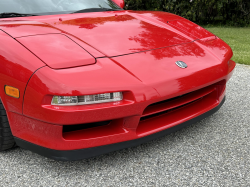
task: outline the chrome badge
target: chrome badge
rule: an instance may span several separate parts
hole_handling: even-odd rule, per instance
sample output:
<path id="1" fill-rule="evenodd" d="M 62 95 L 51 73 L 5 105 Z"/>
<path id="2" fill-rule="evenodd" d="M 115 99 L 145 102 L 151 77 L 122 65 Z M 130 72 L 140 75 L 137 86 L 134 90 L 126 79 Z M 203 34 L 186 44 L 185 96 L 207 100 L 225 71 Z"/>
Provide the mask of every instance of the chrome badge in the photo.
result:
<path id="1" fill-rule="evenodd" d="M 181 61 L 177 61 L 176 63 L 177 67 L 178 65 L 179 67 L 184 69 L 188 67 L 188 66 L 185 62 Z"/>

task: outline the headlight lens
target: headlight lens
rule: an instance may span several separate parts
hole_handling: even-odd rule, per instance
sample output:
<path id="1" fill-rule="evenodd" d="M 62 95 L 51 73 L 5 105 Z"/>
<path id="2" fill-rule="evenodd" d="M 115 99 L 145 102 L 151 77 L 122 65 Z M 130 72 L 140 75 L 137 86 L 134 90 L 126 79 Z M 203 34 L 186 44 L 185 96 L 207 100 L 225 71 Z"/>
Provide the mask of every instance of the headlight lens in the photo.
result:
<path id="1" fill-rule="evenodd" d="M 53 105 L 62 105 L 66 106 L 79 105 L 85 105 L 101 103 L 114 102 L 115 102 L 123 100 L 123 96 L 122 92 L 115 92 L 113 93 L 108 93 L 92 95 L 78 96 L 54 96 L 51 103 Z"/>

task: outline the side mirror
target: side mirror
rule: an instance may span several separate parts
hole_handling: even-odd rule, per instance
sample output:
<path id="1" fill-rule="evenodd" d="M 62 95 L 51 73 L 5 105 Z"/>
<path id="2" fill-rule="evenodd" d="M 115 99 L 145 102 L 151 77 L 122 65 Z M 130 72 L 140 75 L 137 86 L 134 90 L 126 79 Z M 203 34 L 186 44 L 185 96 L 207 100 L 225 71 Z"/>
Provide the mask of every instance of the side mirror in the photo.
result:
<path id="1" fill-rule="evenodd" d="M 111 0 L 123 9 L 125 5 L 125 4 L 124 0 Z"/>

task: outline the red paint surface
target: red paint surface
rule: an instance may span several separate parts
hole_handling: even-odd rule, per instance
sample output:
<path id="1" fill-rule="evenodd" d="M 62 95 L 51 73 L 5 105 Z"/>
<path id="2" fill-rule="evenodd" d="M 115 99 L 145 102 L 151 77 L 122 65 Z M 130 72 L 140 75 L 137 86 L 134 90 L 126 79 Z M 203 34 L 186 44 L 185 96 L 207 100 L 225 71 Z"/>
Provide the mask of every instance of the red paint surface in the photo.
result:
<path id="1" fill-rule="evenodd" d="M 138 11 L 117 11 L 74 14 L 0 19 L 0 87 L 8 85 L 18 88 L 20 92 L 20 99 L 15 99 L 5 95 L 4 90 L 0 89 L 0 96 L 7 111 L 13 135 L 24 140 L 52 149 L 63 150 L 70 150 L 98 146 L 135 139 L 166 129 L 198 116 L 217 106 L 222 100 L 225 94 L 225 84 L 232 75 L 235 64 L 231 59 L 232 55 L 232 49 L 223 41 L 204 29 L 178 16 L 172 14 L 160 12 Z M 75 96 L 96 94 L 109 92 L 124 92 L 124 100 L 119 102 L 81 106 L 51 106 L 52 95 Z M 62 132 L 63 125 L 73 125 L 111 120 L 110 125 L 66 133 Z M 181 100 L 151 107 L 151 104 L 184 95 L 190 93 L 192 94 Z M 151 120 L 140 121 L 141 117 L 164 111 L 170 109 L 174 110 Z M 174 63 L 180 60 L 186 62 L 189 68 L 181 69 Z"/>
<path id="2" fill-rule="evenodd" d="M 114 2 L 119 6 L 122 8 L 124 8 L 125 4 L 124 0 L 111 0 Z"/>
<path id="3" fill-rule="evenodd" d="M 26 86 L 29 79 L 36 70 L 45 64 L 42 62 L 31 53 L 27 49 L 4 32 L 0 30 L 0 75 L 0 97 L 7 110 L 19 113 L 22 113 L 23 97 Z M 5 95 L 4 90 L 4 85 L 8 85 L 19 89 L 20 93 L 20 98 L 18 99 Z"/>
<path id="4" fill-rule="evenodd" d="M 88 65 L 95 64 L 96 61 L 95 58 L 86 51 L 78 44 L 76 43 L 66 36 L 61 34 L 48 34 L 46 35 L 39 35 L 27 37 L 17 38 L 17 40 L 29 49 L 45 63 L 45 64 L 54 69 L 60 69 L 72 67 L 83 66 Z"/>

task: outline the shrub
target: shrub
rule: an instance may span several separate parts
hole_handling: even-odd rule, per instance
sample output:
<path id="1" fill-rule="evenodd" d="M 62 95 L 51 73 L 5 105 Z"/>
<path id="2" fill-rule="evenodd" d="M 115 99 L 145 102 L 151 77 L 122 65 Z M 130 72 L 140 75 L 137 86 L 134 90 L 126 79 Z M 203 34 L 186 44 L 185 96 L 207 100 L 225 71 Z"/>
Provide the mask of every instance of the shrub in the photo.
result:
<path id="1" fill-rule="evenodd" d="M 219 24 L 235 26 L 246 26 L 250 24 L 250 0 L 219 0 L 221 1 L 215 0 L 125 0 L 126 4 L 126 9 L 139 10 L 153 10 L 170 12 L 181 16 L 186 18 L 199 24 Z"/>

